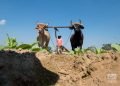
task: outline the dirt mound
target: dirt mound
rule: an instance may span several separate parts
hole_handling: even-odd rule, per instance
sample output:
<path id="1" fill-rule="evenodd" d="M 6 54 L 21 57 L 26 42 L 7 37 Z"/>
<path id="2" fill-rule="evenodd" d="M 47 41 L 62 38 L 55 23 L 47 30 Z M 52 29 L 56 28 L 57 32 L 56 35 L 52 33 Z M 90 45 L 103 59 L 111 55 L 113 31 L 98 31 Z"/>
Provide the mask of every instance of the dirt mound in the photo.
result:
<path id="1" fill-rule="evenodd" d="M 83 54 L 79 56 L 64 55 L 60 55 L 52 54 L 51 55 L 47 54 L 40 54 L 42 53 L 37 54 L 38 59 L 40 59 L 44 67 L 52 71 L 53 71 L 59 75 L 60 77 L 58 81 L 55 86 L 114 86 L 119 86 L 120 82 L 120 68 L 119 70 L 120 65 L 119 62 L 120 64 L 119 56 L 120 58 L 120 53 L 110 52 L 101 54 L 97 54 L 97 55 L 91 52 L 90 52 Z M 40 56 L 42 57 L 39 57 Z"/>
<path id="2" fill-rule="evenodd" d="M 111 52 L 99 54 L 95 54 L 91 52 L 89 52 L 79 55 L 80 56 L 74 55 L 63 54 L 59 55 L 55 54 L 50 54 L 46 52 L 42 53 L 44 52 L 32 53 L 34 52 L 25 51 L 21 50 L 23 51 L 0 51 L 0 86 L 47 86 L 51 85 L 60 86 L 119 86 L 120 82 L 120 68 L 119 70 L 120 64 L 120 53 L 116 52 Z"/>
<path id="3" fill-rule="evenodd" d="M 55 73 L 48 70 L 43 67 L 39 59 L 36 58 L 35 53 L 30 52 L 16 51 L 17 52 L 13 51 L 0 51 L 0 86 L 46 86 L 56 84 L 54 83 L 58 80 L 59 76 Z"/>

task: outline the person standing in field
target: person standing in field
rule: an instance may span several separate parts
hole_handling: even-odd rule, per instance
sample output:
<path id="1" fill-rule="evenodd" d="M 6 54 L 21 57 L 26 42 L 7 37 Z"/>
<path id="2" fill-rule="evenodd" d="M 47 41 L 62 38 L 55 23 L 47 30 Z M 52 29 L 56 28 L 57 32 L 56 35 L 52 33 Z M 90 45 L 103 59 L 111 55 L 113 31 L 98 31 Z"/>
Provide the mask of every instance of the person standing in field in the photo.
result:
<path id="1" fill-rule="evenodd" d="M 63 41 L 62 36 L 59 35 L 56 41 L 57 47 L 57 53 L 62 53 Z"/>
<path id="2" fill-rule="evenodd" d="M 61 35 L 57 36 L 57 33 L 58 29 L 57 28 L 53 28 L 55 29 L 55 33 L 56 43 L 56 50 L 58 54 L 61 54 L 63 51 L 64 50 L 68 52 L 69 52 L 69 50 L 63 46 L 63 40 Z"/>
<path id="3" fill-rule="evenodd" d="M 57 54 L 63 53 L 62 52 L 63 41 L 61 35 L 57 36 L 57 33 L 58 29 L 57 28 L 53 28 L 55 29 L 55 33 L 56 43 L 56 48 Z"/>

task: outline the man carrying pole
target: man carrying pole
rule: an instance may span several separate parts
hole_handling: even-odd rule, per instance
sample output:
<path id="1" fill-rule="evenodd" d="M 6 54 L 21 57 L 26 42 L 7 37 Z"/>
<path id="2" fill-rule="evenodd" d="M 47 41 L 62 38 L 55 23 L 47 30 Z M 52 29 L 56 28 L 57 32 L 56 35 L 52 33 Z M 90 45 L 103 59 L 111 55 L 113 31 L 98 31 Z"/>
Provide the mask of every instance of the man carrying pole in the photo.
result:
<path id="1" fill-rule="evenodd" d="M 68 51 L 66 52 L 70 51 L 66 49 L 63 45 L 63 40 L 61 35 L 57 36 L 57 33 L 58 29 L 57 28 L 53 28 L 55 29 L 55 35 L 57 47 L 57 53 L 60 54 L 61 54 L 63 50 Z"/>

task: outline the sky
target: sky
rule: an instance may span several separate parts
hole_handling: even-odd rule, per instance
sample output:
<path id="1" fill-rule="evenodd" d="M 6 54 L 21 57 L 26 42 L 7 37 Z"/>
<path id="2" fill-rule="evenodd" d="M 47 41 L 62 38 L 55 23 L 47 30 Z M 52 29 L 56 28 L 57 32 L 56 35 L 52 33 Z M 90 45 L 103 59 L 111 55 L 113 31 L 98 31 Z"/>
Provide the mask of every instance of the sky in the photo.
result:
<path id="1" fill-rule="evenodd" d="M 69 26 L 71 20 L 74 22 L 78 22 L 80 18 L 85 28 L 82 30 L 84 35 L 84 40 L 83 47 L 85 48 L 90 46 L 94 46 L 99 47 L 103 45 L 101 44 L 114 43 L 120 43 L 120 0 L 0 0 L 0 45 L 5 45 L 7 37 L 6 34 L 9 34 L 10 37 L 12 37 L 16 38 L 19 43 L 32 43 L 36 41 L 36 38 L 38 34 L 38 32 L 35 28 L 37 23 L 39 22 L 41 23 L 45 23 L 51 26 Z M 60 28 L 58 34 L 58 35 L 62 35 L 62 37 L 64 42 L 64 46 L 68 47 L 66 48 L 71 48 L 71 47 L 69 39 L 71 34 L 74 32 L 67 28 Z M 54 29 L 49 28 L 48 30 L 49 30 L 51 36 L 51 40 L 50 41 L 49 46 L 53 47 L 55 46 L 55 42 Z"/>

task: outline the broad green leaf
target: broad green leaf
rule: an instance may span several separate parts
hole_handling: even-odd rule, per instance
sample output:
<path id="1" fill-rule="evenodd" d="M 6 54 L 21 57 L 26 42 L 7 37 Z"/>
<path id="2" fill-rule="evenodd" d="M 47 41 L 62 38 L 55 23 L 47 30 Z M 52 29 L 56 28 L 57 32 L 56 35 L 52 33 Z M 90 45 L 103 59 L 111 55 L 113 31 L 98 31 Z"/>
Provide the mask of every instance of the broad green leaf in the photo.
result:
<path id="1" fill-rule="evenodd" d="M 100 48 L 96 48 L 96 54 L 98 54 L 102 53 L 102 49 Z"/>
<path id="2" fill-rule="evenodd" d="M 112 44 L 111 46 L 112 48 L 118 50 L 116 51 L 120 51 L 120 45 L 118 44 Z"/>
<path id="3" fill-rule="evenodd" d="M 92 47 L 88 47 L 85 51 L 89 51 L 89 50 L 94 53 L 97 53 L 97 48 L 94 46 L 90 46 Z"/>
<path id="4" fill-rule="evenodd" d="M 74 55 L 74 51 L 71 50 L 69 53 L 70 55 Z"/>
<path id="5" fill-rule="evenodd" d="M 31 44 L 32 47 L 38 45 L 38 44 L 39 43 L 35 42 Z"/>
<path id="6" fill-rule="evenodd" d="M 29 44 L 22 44 L 18 46 L 17 49 L 20 49 L 18 48 L 23 49 L 31 49 L 33 47 Z"/>
<path id="7" fill-rule="evenodd" d="M 8 34 L 7 35 L 7 47 L 10 48 L 16 48 L 18 43 L 17 44 L 16 38 L 10 38 Z"/>
<path id="8" fill-rule="evenodd" d="M 31 50 L 36 52 L 40 51 L 40 48 L 32 48 Z"/>
<path id="9" fill-rule="evenodd" d="M 81 52 L 80 48 L 75 48 L 75 54 L 79 55 Z"/>
<path id="10" fill-rule="evenodd" d="M 45 49 L 43 49 L 40 51 L 44 53 L 45 52 L 49 52 Z"/>
<path id="11" fill-rule="evenodd" d="M 39 48 L 38 44 L 34 43 L 36 44 L 32 44 L 31 47 L 34 48 Z"/>
<path id="12" fill-rule="evenodd" d="M 0 50 L 3 50 L 4 48 L 4 46 L 0 46 Z"/>

